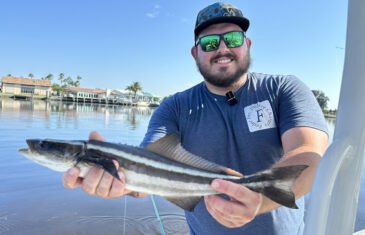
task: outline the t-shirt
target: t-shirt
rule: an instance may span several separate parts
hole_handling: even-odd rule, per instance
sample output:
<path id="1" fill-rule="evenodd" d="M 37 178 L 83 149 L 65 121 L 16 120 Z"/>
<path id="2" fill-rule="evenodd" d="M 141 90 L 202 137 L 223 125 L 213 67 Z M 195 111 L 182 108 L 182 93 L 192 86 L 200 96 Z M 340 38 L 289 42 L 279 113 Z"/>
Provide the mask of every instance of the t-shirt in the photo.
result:
<path id="1" fill-rule="evenodd" d="M 228 167 L 247 175 L 269 168 L 283 157 L 283 150 L 281 140 L 281 135 L 288 130 L 295 127 L 310 127 L 327 132 L 327 125 L 317 101 L 309 88 L 294 76 L 271 75 L 256 73 L 248 73 L 247 82 L 233 94 L 238 102 L 233 105 L 228 104 L 226 97 L 211 93 L 203 82 L 185 91 L 178 93 L 167 99 L 156 109 L 151 118 L 146 135 L 141 145 L 143 147 L 170 133 L 178 133 L 181 139 L 182 146 L 190 152 L 209 160 Z M 299 198 L 296 203 L 300 209 L 292 209 L 281 207 L 270 212 L 258 216 L 251 222 L 240 228 L 226 228 L 215 220 L 206 209 L 203 199 L 198 203 L 193 212 L 185 212 L 186 218 L 192 234 L 230 234 L 253 234 L 288 235 L 301 234 L 304 226 L 304 198 Z"/>

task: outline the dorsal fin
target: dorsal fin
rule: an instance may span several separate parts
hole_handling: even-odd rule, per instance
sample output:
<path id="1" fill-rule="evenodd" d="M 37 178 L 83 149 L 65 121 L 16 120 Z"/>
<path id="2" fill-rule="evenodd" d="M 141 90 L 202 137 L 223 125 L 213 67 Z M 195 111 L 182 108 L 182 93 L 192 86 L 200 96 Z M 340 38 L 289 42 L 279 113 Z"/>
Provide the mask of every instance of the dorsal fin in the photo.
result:
<path id="1" fill-rule="evenodd" d="M 223 173 L 228 175 L 232 175 L 242 177 L 242 174 L 232 169 L 222 166 L 193 154 L 184 149 L 181 145 L 179 139 L 176 134 L 170 134 L 148 145 L 146 149 L 150 151 L 158 154 L 169 159 L 189 165 L 199 169 L 201 169 L 216 173 Z"/>

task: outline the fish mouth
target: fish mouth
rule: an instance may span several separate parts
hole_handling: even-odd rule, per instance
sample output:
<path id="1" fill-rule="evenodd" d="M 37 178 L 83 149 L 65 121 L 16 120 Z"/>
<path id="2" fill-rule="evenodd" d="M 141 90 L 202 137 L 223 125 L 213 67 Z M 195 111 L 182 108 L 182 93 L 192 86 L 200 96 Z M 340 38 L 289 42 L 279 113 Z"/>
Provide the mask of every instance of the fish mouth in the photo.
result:
<path id="1" fill-rule="evenodd" d="M 30 149 L 26 148 L 22 148 L 18 150 L 19 152 L 24 153 L 30 152 Z"/>

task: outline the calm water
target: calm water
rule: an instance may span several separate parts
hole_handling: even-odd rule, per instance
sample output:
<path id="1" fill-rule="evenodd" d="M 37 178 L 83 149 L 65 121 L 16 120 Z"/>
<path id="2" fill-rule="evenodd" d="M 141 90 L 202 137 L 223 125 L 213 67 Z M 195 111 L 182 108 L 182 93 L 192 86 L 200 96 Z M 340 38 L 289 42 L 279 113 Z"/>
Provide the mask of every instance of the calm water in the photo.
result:
<path id="1" fill-rule="evenodd" d="M 129 197 L 124 197 L 120 199 L 105 200 L 89 196 L 79 190 L 67 190 L 63 188 L 61 179 L 62 174 L 48 170 L 29 161 L 18 154 L 17 149 L 25 147 L 25 138 L 87 139 L 90 130 L 97 130 L 109 141 L 138 145 L 147 129 L 148 122 L 153 110 L 148 108 L 130 108 L 126 107 L 84 104 L 49 103 L 41 101 L 17 101 L 0 98 L 0 234 L 161 234 L 159 224 L 156 218 L 150 198 L 136 199 Z M 156 197 L 157 206 L 167 234 L 189 234 L 182 210 L 160 198 Z M 363 175 L 358 215 L 356 225 L 356 230 L 365 229 L 365 179 Z M 334 121 L 328 120 L 331 136 L 333 133 Z"/>

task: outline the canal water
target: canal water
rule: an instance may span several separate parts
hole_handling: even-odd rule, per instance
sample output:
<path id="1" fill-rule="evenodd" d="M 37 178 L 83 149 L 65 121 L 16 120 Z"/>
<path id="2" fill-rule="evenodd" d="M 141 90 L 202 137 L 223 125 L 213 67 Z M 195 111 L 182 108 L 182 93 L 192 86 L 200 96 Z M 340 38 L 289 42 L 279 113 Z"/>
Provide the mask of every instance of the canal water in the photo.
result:
<path id="1" fill-rule="evenodd" d="M 101 199 L 87 195 L 80 189 L 72 190 L 65 190 L 62 185 L 62 174 L 47 169 L 31 162 L 20 155 L 16 150 L 25 147 L 25 138 L 86 139 L 91 130 L 99 131 L 107 141 L 134 145 L 138 145 L 142 139 L 147 127 L 150 117 L 154 110 L 149 108 L 66 103 L 35 101 L 17 101 L 6 98 L 0 99 L 0 234 L 133 234 L 161 234 L 160 225 L 155 215 L 153 205 L 150 197 L 139 199 L 128 197 L 110 200 Z M 167 234 L 188 234 L 188 228 L 186 224 L 183 211 L 161 198 L 155 197 L 162 223 Z M 356 230 L 365 229 L 365 177 L 363 174 L 356 226 Z M 328 120 L 331 136 L 334 129 L 334 120 Z"/>

